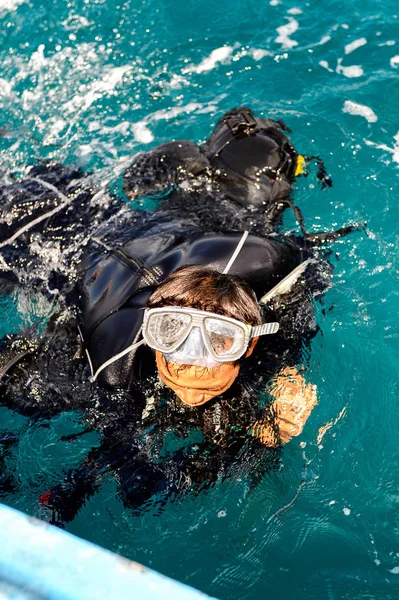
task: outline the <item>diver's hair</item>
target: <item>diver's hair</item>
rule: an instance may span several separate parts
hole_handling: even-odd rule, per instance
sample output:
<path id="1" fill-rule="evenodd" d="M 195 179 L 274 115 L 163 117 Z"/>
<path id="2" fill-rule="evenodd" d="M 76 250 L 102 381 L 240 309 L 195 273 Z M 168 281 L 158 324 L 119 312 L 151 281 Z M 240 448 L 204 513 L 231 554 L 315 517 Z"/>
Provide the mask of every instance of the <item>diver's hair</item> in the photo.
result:
<path id="1" fill-rule="evenodd" d="M 223 274 L 202 266 L 187 266 L 177 269 L 160 284 L 149 298 L 148 307 L 155 308 L 167 306 L 189 307 L 231 317 L 254 326 L 262 323 L 260 309 L 254 291 L 244 280 L 239 277 L 228 274 Z"/>

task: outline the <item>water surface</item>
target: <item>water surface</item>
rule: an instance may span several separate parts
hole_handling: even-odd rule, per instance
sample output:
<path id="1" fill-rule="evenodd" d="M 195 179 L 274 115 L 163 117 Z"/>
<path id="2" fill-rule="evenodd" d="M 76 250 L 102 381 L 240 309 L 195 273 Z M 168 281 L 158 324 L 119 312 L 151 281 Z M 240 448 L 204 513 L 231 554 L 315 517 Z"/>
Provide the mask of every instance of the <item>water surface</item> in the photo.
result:
<path id="1" fill-rule="evenodd" d="M 206 493 L 135 517 L 118 501 L 116 484 L 110 477 L 67 528 L 71 532 L 145 564 L 222 599 L 387 599 L 399 596 L 398 467 L 398 315 L 399 21 L 396 1 L 288 1 L 232 0 L 224 5 L 205 0 L 79 1 L 0 0 L 0 128 L 0 173 L 22 175 L 37 157 L 81 165 L 119 192 L 122 171 L 135 153 L 175 138 L 204 141 L 223 112 L 237 105 L 248 105 L 261 115 L 284 119 L 293 131 L 292 139 L 299 152 L 322 155 L 334 180 L 334 188 L 322 192 L 313 176 L 299 181 L 294 196 L 305 214 L 307 228 L 323 230 L 359 220 L 368 221 L 367 234 L 352 235 L 334 244 L 335 283 L 316 312 L 322 333 L 313 341 L 309 377 L 318 386 L 319 402 L 302 435 L 284 449 L 281 470 L 267 473 L 255 492 L 249 495 L 246 482 L 222 482 Z M 99 438 L 95 432 L 72 443 L 58 441 L 62 435 L 80 430 L 79 415 L 71 413 L 52 419 L 49 428 L 30 425 L 27 420 L 3 407 L 0 411 L 1 427 L 20 436 L 20 444 L 7 460 L 7 468 L 16 476 L 21 490 L 0 500 L 28 513 L 37 514 L 39 493 L 61 480 L 64 469 L 75 467 Z M 0 334 L 16 331 L 50 308 L 26 300 L 1 299 Z M 286 218 L 286 229 L 295 228 L 293 220 Z"/>

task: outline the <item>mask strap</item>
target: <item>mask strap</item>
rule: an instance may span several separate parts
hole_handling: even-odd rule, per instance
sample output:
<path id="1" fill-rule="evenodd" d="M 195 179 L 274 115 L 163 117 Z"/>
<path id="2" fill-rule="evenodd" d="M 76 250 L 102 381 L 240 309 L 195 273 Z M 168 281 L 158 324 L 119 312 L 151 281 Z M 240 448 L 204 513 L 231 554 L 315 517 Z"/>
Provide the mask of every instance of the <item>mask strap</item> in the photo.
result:
<path id="1" fill-rule="evenodd" d="M 258 326 L 254 326 L 251 331 L 251 339 L 255 337 L 258 337 L 264 335 L 275 334 L 279 329 L 279 323 L 275 322 L 269 322 L 271 323 L 266 323 Z"/>

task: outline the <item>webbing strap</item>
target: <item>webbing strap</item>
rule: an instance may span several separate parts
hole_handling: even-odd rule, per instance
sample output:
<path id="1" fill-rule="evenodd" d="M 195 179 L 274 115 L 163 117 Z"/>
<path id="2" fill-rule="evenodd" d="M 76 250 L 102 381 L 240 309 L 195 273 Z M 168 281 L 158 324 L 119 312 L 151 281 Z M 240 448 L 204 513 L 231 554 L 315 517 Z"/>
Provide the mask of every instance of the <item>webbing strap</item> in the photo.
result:
<path id="1" fill-rule="evenodd" d="M 251 338 L 258 337 L 258 336 L 274 334 L 279 330 L 279 323 L 275 322 L 268 322 L 270 323 L 265 323 L 261 325 L 253 327 L 251 333 Z"/>
<path id="2" fill-rule="evenodd" d="M 207 157 L 210 162 L 212 162 L 232 140 L 251 135 L 257 131 L 257 123 L 251 114 L 249 110 L 243 110 L 236 114 L 227 116 L 224 120 L 224 126 L 221 130 L 214 144 L 213 150 L 207 153 Z"/>

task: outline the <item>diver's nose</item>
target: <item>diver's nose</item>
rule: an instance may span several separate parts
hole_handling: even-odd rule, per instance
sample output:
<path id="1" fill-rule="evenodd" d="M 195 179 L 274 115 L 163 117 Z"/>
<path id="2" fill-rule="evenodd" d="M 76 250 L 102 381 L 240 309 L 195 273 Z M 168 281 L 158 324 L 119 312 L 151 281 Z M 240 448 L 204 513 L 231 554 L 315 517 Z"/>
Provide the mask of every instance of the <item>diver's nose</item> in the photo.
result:
<path id="1" fill-rule="evenodd" d="M 182 347 L 187 354 L 191 358 L 197 358 L 202 357 L 207 355 L 207 350 L 202 337 L 202 333 L 200 327 L 193 327 L 187 339 Z"/>

